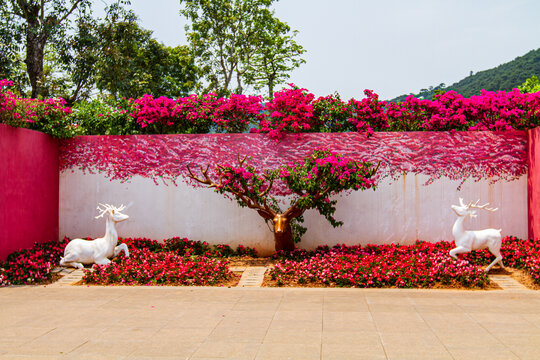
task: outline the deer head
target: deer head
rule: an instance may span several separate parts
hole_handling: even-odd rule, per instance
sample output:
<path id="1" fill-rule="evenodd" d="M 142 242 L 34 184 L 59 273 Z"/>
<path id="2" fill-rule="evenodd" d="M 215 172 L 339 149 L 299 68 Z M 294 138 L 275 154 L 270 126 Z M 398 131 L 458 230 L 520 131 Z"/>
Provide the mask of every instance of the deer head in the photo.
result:
<path id="1" fill-rule="evenodd" d="M 97 210 L 101 212 L 100 213 L 99 215 L 95 217 L 97 219 L 104 216 L 105 215 L 107 215 L 107 218 L 117 223 L 128 219 L 130 217 L 127 215 L 120 212 L 124 210 L 127 208 L 123 205 L 122 205 L 118 208 L 114 206 L 107 204 L 101 204 L 101 202 L 97 208 Z"/>
<path id="2" fill-rule="evenodd" d="M 472 218 L 476 217 L 476 211 L 472 209 L 482 209 L 488 211 L 493 212 L 498 210 L 498 208 L 487 208 L 489 203 L 482 205 L 478 205 L 480 200 L 478 200 L 473 204 L 471 201 L 469 204 L 465 205 L 462 198 L 459 198 L 460 205 L 451 205 L 452 210 L 460 217 L 466 217 L 468 216 Z"/>

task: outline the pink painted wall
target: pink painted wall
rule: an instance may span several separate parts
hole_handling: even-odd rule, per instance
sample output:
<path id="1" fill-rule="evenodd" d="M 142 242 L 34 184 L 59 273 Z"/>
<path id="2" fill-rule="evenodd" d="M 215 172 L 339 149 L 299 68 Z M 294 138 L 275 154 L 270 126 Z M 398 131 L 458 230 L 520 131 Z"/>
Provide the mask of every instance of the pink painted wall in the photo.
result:
<path id="1" fill-rule="evenodd" d="M 528 234 L 529 238 L 534 239 L 540 238 L 540 128 L 538 127 L 529 131 L 528 132 L 528 213 Z"/>
<path id="2" fill-rule="evenodd" d="M 4 260 L 11 252 L 31 247 L 34 242 L 44 242 L 58 239 L 59 173 L 58 141 L 48 135 L 31 130 L 11 127 L 0 123 L 0 260 Z"/>

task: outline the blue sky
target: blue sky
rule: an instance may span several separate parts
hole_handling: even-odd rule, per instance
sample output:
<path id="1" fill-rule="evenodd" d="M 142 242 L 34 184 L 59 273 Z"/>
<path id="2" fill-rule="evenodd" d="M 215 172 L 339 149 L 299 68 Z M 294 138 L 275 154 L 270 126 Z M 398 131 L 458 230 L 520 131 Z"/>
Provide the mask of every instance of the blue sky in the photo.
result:
<path id="1" fill-rule="evenodd" d="M 319 96 L 339 92 L 343 99 L 362 98 L 364 89 L 371 89 L 386 99 L 442 83 L 449 85 L 469 75 L 470 71 L 476 72 L 494 67 L 540 47 L 540 1 L 530 0 L 354 0 L 280 0 L 274 6 L 276 16 L 299 32 L 296 40 L 308 51 L 305 55 L 306 63 L 292 73 L 290 81 L 309 90 Z M 179 13 L 179 0 L 132 0 L 132 9 L 140 16 L 142 26 L 153 31 L 156 39 L 170 46 L 187 44 L 184 29 L 186 21 Z M 95 0 L 96 6 L 101 7 L 104 0 Z"/>

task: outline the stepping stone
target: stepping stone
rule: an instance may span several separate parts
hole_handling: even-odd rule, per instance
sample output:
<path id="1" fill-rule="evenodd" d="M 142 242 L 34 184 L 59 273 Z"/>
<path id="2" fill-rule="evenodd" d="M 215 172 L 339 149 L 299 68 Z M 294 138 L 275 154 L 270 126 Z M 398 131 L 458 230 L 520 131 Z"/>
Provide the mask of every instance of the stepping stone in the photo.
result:
<path id="1" fill-rule="evenodd" d="M 229 270 L 232 272 L 241 272 L 245 271 L 246 267 L 244 266 L 238 266 L 234 267 L 229 267 Z"/>
<path id="2" fill-rule="evenodd" d="M 247 267 L 244 271 L 240 280 L 237 286 L 240 287 L 260 287 L 262 284 L 264 279 L 264 275 L 267 269 L 266 267 Z"/>
<path id="3" fill-rule="evenodd" d="M 64 276 L 54 283 L 49 286 L 53 287 L 71 285 L 81 280 L 84 275 L 84 273 L 82 269 L 68 269 L 66 268 L 57 273 L 61 274 L 59 275 L 64 275 Z"/>
<path id="4" fill-rule="evenodd" d="M 530 290 L 510 276 L 506 275 L 488 275 L 489 279 L 494 282 L 498 285 L 504 290 Z"/>

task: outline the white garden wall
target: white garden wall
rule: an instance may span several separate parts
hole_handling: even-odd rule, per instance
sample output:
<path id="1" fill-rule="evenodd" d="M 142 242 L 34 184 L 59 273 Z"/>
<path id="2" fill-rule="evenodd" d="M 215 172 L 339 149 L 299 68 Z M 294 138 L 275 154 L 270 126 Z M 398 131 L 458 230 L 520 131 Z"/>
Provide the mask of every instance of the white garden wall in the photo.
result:
<path id="1" fill-rule="evenodd" d="M 418 239 L 428 241 L 452 240 L 451 229 L 456 217 L 449 206 L 458 203 L 458 198 L 463 197 L 466 202 L 478 199 L 500 209 L 494 213 L 480 211 L 477 219 L 469 220 L 467 224 L 469 228 L 501 227 L 503 236 L 510 235 L 527 238 L 528 223 L 527 210 L 527 176 L 523 175 L 514 181 L 499 181 L 493 184 L 486 180 L 465 182 L 461 190 L 456 190 L 460 182 L 442 178 L 424 187 L 427 176 L 408 174 L 395 181 L 385 178 L 375 190 L 360 191 L 340 196 L 335 217 L 345 223 L 341 228 L 333 228 L 324 218 L 314 211 L 308 211 L 305 217 L 308 230 L 299 246 L 311 249 L 319 245 L 340 243 L 355 244 L 412 243 Z M 60 176 L 59 236 L 78 237 L 97 237 L 103 235 L 105 227 L 103 219 L 93 219 L 98 214 L 95 208 L 98 203 L 131 204 L 125 212 L 131 218 L 117 227 L 121 237 L 144 237 L 159 240 L 177 236 L 204 241 L 213 244 L 224 243 L 234 246 L 239 244 L 254 247 L 263 255 L 274 252 L 273 236 L 262 218 L 253 210 L 243 208 L 209 189 L 193 187 L 182 182 L 175 185 L 156 185 L 152 179 L 135 176 L 128 182 L 112 181 L 103 174 L 86 174 L 76 169 L 62 172 Z"/>

